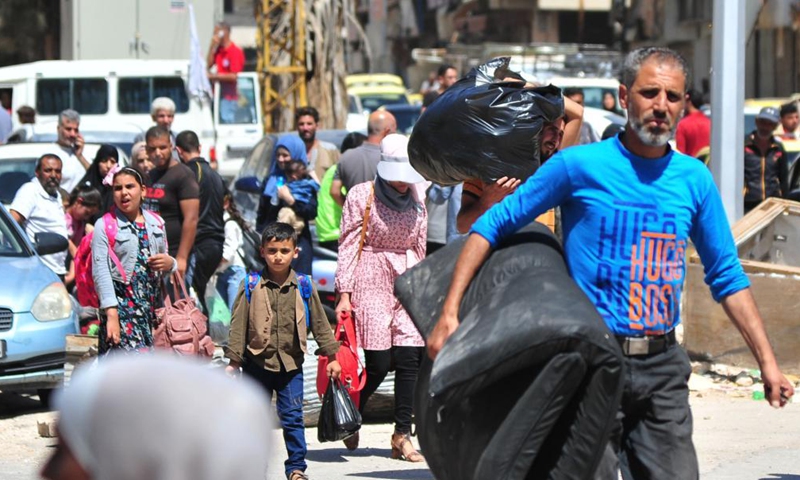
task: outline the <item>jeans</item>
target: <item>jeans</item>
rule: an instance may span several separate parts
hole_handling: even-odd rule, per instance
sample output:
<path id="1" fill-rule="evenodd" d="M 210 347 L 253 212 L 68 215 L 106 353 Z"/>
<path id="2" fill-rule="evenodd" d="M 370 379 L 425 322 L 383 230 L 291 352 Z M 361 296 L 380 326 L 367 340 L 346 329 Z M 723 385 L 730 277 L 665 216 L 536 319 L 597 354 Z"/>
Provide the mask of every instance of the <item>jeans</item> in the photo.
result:
<path id="1" fill-rule="evenodd" d="M 231 265 L 218 275 L 216 286 L 218 292 L 223 300 L 232 312 L 233 310 L 234 303 L 239 287 L 246 276 L 246 268 L 236 265 Z"/>
<path id="2" fill-rule="evenodd" d="M 692 371 L 688 356 L 682 347 L 674 345 L 662 353 L 644 356 L 625 356 L 625 382 L 621 404 L 617 417 L 618 422 L 597 472 L 595 479 L 617 479 L 617 467 L 625 480 L 640 479 L 663 480 L 672 479 L 690 480 L 699 478 L 698 463 L 692 439 L 692 416 L 689 404 L 688 379 Z"/>
<path id="3" fill-rule="evenodd" d="M 236 113 L 238 109 L 238 99 L 228 99 L 220 98 L 219 102 L 220 114 L 220 119 L 222 124 L 232 124 L 236 123 Z"/>
<path id="4" fill-rule="evenodd" d="M 285 470 L 287 477 L 294 470 L 305 471 L 307 467 L 305 459 L 307 452 L 303 413 L 303 375 L 302 368 L 291 372 L 286 372 L 282 367 L 280 372 L 272 372 L 253 366 L 248 362 L 244 362 L 243 372 L 259 383 L 266 391 L 271 401 L 273 392 L 277 393 L 277 411 L 283 432 L 284 440 L 288 454 L 288 458 L 285 462 Z"/>
<path id="5" fill-rule="evenodd" d="M 394 413 L 395 429 L 397 433 L 409 434 L 411 429 L 413 409 L 414 391 L 422 357 L 424 353 L 424 347 L 393 346 L 390 350 L 377 351 L 373 350 L 364 350 L 367 375 L 367 382 L 360 395 L 359 410 L 363 413 L 369 397 L 375 392 L 390 370 L 393 363 L 395 368 L 395 409 Z"/>

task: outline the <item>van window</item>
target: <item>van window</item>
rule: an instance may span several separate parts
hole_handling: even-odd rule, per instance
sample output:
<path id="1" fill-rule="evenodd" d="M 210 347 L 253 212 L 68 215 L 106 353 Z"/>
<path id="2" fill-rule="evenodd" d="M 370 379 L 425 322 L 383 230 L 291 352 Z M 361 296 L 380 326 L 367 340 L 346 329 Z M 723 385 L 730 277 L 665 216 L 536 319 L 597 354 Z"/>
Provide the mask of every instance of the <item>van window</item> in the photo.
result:
<path id="1" fill-rule="evenodd" d="M 220 124 L 258 124 L 256 109 L 256 101 L 254 79 L 250 77 L 239 77 L 237 80 L 237 91 L 238 99 L 234 105 L 226 106 L 220 106 L 219 121 Z M 223 108 L 232 110 L 232 114 L 229 112 L 223 112 Z"/>
<path id="2" fill-rule="evenodd" d="M 616 99 L 619 90 L 605 87 L 595 87 L 589 86 L 587 87 L 581 87 L 584 94 L 584 105 L 590 107 L 603 109 L 603 98 L 608 92 Z M 618 102 L 615 99 L 615 108 L 619 108 Z"/>
<path id="3" fill-rule="evenodd" d="M 120 113 L 129 114 L 149 114 L 152 101 L 158 97 L 168 97 L 176 103 L 176 113 L 186 113 L 189 109 L 189 101 L 183 79 L 179 77 L 143 77 L 131 78 L 119 78 L 118 85 L 118 109 Z"/>
<path id="4" fill-rule="evenodd" d="M 82 114 L 104 114 L 108 112 L 108 82 L 102 78 L 82 78 L 78 79 L 42 79 L 37 81 L 36 107 L 37 113 L 45 115 L 55 115 L 66 109 L 72 108 Z"/>

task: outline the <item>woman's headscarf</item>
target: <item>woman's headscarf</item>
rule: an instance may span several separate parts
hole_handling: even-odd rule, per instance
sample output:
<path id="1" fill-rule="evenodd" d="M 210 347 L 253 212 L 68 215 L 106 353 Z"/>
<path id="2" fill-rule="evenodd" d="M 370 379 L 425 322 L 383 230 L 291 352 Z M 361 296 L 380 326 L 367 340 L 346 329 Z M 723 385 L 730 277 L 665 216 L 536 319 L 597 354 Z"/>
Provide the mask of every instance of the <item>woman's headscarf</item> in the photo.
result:
<path id="1" fill-rule="evenodd" d="M 424 178 L 411 167 L 407 151 L 408 138 L 399 134 L 389 134 L 381 141 L 381 161 L 378 166 L 378 172 L 374 185 L 376 198 L 389 208 L 396 211 L 406 211 L 416 206 L 419 202 L 413 193 L 413 184 L 424 181 Z M 396 190 L 388 183 L 392 181 L 400 181 L 410 185 L 404 194 Z"/>
<path id="2" fill-rule="evenodd" d="M 94 159 L 81 180 L 77 185 L 87 185 L 96 189 L 101 193 L 102 199 L 101 208 L 97 215 L 101 215 L 107 211 L 113 203 L 113 196 L 111 188 L 103 184 L 104 177 L 100 175 L 99 164 L 110 157 L 114 158 L 119 165 L 119 153 L 115 146 L 108 144 L 104 144 L 100 146 Z"/>
<path id="3" fill-rule="evenodd" d="M 117 148 L 115 146 L 108 144 L 102 144 L 99 149 L 92 163 L 79 183 L 79 185 L 88 185 L 101 191 L 105 188 L 102 183 L 104 177 L 100 175 L 99 166 L 100 163 L 110 157 L 112 157 L 119 163 L 119 156 Z"/>
<path id="4" fill-rule="evenodd" d="M 264 196 L 273 197 L 277 194 L 277 184 L 278 178 L 285 178 L 283 171 L 278 167 L 277 156 L 277 150 L 281 147 L 285 148 L 289 153 L 292 160 L 300 160 L 308 167 L 308 161 L 305 144 L 299 136 L 295 134 L 290 134 L 280 137 L 277 141 L 273 150 L 271 169 L 267 179 L 263 193 Z"/>
<path id="5" fill-rule="evenodd" d="M 264 478 L 267 465 L 271 418 L 268 398 L 258 386 L 248 379 L 230 379 L 220 370 L 212 369 L 186 358 L 154 354 L 109 358 L 99 362 L 96 368 L 76 372 L 70 385 L 56 400 L 60 410 L 59 435 L 84 469 L 96 480 L 234 480 Z"/>

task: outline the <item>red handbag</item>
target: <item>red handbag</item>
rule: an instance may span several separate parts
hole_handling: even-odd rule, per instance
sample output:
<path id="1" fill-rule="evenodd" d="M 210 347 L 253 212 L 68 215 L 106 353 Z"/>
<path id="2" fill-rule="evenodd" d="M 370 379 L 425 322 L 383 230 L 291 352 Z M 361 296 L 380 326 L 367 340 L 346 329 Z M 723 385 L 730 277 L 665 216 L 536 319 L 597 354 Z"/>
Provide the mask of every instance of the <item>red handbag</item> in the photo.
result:
<path id="1" fill-rule="evenodd" d="M 181 355 L 190 356 L 212 357 L 214 352 L 214 342 L 207 333 L 207 318 L 197 307 L 194 300 L 188 296 L 182 275 L 176 272 L 172 275 L 172 280 L 175 298 L 179 298 L 173 303 L 168 295 L 164 291 L 164 306 L 156 310 L 157 323 L 153 331 L 154 343 L 156 348 L 169 349 Z M 183 298 L 178 297 L 177 285 L 180 285 Z"/>
<path id="2" fill-rule="evenodd" d="M 349 313 L 345 312 L 341 316 L 335 331 L 335 339 L 340 342 L 340 348 L 336 355 L 336 359 L 342 368 L 340 382 L 352 399 L 356 407 L 359 407 L 360 392 L 366 384 L 366 370 L 361 363 L 358 355 L 354 321 Z M 327 390 L 330 379 L 326 371 L 329 359 L 325 356 L 320 356 L 318 360 L 317 385 L 317 392 L 321 398 Z M 359 367 L 362 372 L 359 374 Z"/>

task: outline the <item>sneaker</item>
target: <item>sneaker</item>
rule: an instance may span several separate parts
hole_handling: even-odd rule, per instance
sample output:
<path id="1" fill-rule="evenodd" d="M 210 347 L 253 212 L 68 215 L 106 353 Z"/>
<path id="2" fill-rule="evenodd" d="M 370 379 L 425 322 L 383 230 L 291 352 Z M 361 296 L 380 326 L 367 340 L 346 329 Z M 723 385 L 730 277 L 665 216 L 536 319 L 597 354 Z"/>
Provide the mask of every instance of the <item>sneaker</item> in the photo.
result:
<path id="1" fill-rule="evenodd" d="M 294 471 L 293 471 L 287 476 L 288 480 L 309 480 L 309 477 L 302 471 L 296 470 Z"/>

